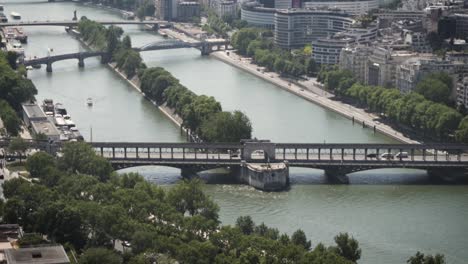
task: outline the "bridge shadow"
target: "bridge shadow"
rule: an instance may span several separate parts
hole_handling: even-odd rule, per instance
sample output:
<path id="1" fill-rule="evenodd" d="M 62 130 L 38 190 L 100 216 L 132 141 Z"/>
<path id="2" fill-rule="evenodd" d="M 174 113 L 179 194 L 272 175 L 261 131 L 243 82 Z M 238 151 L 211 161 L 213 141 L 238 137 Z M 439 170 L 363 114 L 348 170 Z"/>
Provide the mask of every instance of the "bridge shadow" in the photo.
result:
<path id="1" fill-rule="evenodd" d="M 430 175 L 425 170 L 413 169 L 394 168 L 390 169 L 374 169 L 350 173 L 345 176 L 345 177 L 349 184 L 360 185 L 424 185 L 439 184 L 443 185 L 462 184 L 468 184 L 468 178 L 460 175 L 447 175 L 443 177 L 434 177 Z M 323 170 L 317 169 L 297 167 L 290 167 L 290 182 L 292 185 L 333 184 L 337 184 L 336 179 L 331 179 Z"/>

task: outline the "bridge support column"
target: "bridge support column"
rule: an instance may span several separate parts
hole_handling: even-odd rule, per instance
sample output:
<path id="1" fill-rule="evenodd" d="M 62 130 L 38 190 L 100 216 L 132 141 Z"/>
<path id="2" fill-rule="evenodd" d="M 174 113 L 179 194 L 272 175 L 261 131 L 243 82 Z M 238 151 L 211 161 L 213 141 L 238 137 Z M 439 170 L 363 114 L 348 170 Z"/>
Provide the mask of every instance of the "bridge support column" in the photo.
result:
<path id="1" fill-rule="evenodd" d="M 46 68 L 46 72 L 52 73 L 50 72 L 54 71 L 52 69 L 52 63 L 48 62 Z"/>
<path id="2" fill-rule="evenodd" d="M 77 59 L 80 61 L 78 61 L 78 65 L 81 69 L 82 68 L 85 66 L 84 61 L 84 59 L 82 58 Z"/>
<path id="3" fill-rule="evenodd" d="M 427 172 L 431 180 L 438 182 L 455 182 L 453 181 L 459 182 L 460 178 L 463 182 L 468 182 L 468 169 L 464 168 L 434 168 L 432 169 L 428 169 Z"/>
<path id="4" fill-rule="evenodd" d="M 349 169 L 345 168 L 338 167 L 334 168 L 328 168 L 323 171 L 325 171 L 325 175 L 329 183 L 336 184 L 349 184 L 349 179 L 347 176 L 348 173 L 350 173 Z"/>
<path id="5" fill-rule="evenodd" d="M 211 46 L 207 44 L 203 44 L 201 47 L 201 54 L 202 56 L 209 55 L 211 52 L 212 47 Z"/>

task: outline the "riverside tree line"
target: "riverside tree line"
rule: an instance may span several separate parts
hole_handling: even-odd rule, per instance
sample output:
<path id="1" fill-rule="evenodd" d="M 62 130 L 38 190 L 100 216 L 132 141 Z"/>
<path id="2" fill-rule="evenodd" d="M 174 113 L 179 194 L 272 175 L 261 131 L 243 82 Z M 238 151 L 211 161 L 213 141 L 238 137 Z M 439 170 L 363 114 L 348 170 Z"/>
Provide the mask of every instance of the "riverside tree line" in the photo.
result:
<path id="1" fill-rule="evenodd" d="M 355 263 L 362 257 L 358 241 L 346 233 L 340 233 L 334 239 L 336 244 L 328 247 L 319 242 L 313 246 L 302 230 L 298 230 L 290 236 L 264 224 L 256 225 L 249 216 L 238 217 L 235 226 L 221 226 L 218 215 L 219 207 L 202 190 L 203 184 L 198 180 L 182 181 L 168 190 L 147 182 L 143 177 L 136 174 L 116 174 L 109 163 L 103 158 L 96 155 L 91 146 L 81 142 L 71 142 L 64 146 L 61 157 L 55 158 L 43 152 L 38 152 L 28 158 L 26 166 L 34 180 L 30 182 L 17 177 L 4 183 L 3 188 L 5 200 L 0 200 L 0 215 L 3 223 L 19 223 L 28 234 L 18 241 L 20 246 L 28 246 L 47 243 L 62 243 L 68 252 L 74 252 L 80 264 L 92 264 L 99 263 L 114 264 L 185 263 L 189 264 L 206 263 L 231 263 L 246 264 L 267 263 L 350 264 Z M 427 263 L 444 263 L 444 256 L 426 256 L 419 252 L 407 261 L 412 264 Z M 132 250 L 115 251 L 115 244 L 128 241 L 125 245 Z"/>
<path id="2" fill-rule="evenodd" d="M 122 38 L 123 32 L 121 28 L 112 26 L 107 28 L 93 21 L 83 18 L 79 22 L 78 28 L 84 41 L 96 48 L 102 51 L 107 51 L 111 59 L 115 64 L 117 68 L 124 72 L 128 79 L 137 80 L 140 84 L 140 88 L 146 97 L 160 105 L 165 105 L 173 109 L 175 113 L 181 117 L 183 121 L 182 126 L 203 141 L 214 142 L 238 142 L 242 139 L 251 139 L 252 127 L 249 118 L 243 113 L 239 111 L 230 112 L 222 111 L 221 104 L 212 97 L 204 95 L 196 95 L 180 83 L 172 74 L 160 67 L 148 68 L 143 62 L 139 53 L 132 49 L 131 40 L 128 36 Z"/>
<path id="3" fill-rule="evenodd" d="M 434 73 L 430 74 L 417 84 L 415 91 L 408 93 L 401 93 L 398 89 L 363 85 L 359 83 L 353 78 L 352 73 L 346 70 L 340 70 L 334 67 L 324 68 L 319 74 L 317 79 L 325 83 L 326 88 L 333 91 L 337 97 L 354 102 L 360 106 L 380 115 L 401 127 L 408 128 L 424 137 L 440 140 L 456 141 L 464 143 L 468 143 L 468 116 L 464 116 L 464 109 L 455 109 L 450 99 L 450 95 L 452 88 L 452 81 L 450 76 L 445 73 Z"/>

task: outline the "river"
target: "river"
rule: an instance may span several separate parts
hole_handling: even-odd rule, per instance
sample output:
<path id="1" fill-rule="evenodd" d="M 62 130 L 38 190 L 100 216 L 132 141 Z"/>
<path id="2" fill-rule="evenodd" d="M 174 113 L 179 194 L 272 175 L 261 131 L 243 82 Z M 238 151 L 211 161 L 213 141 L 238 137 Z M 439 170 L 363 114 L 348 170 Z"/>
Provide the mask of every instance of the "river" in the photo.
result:
<path id="1" fill-rule="evenodd" d="M 239 215 L 251 215 L 257 223 L 263 222 L 289 234 L 299 228 L 303 229 L 314 245 L 321 241 L 331 245 L 333 236 L 341 232 L 350 232 L 360 243 L 363 253 L 360 263 L 402 263 L 417 251 L 445 254 L 448 263 L 466 263 L 468 256 L 465 246 L 468 242 L 468 209 L 468 186 L 432 185 L 424 172 L 403 170 L 381 170 L 350 174 L 350 185 L 327 185 L 321 171 L 291 168 L 292 187 L 288 192 L 276 193 L 264 193 L 247 186 L 218 184 L 207 185 L 205 189 L 220 206 L 220 220 L 225 224 L 233 224 Z M 266 82 L 211 57 L 202 57 L 197 49 L 179 49 L 142 53 L 143 60 L 150 66 L 162 66 L 180 79 L 183 84 L 196 93 L 214 96 L 226 110 L 243 110 L 252 120 L 254 137 L 269 139 L 275 142 L 351 142 L 355 143 L 394 142 L 388 138 L 353 124 L 349 120 L 297 97 Z M 76 60 L 57 62 L 53 64 L 53 73 L 47 74 L 44 68 L 28 72 L 39 91 L 38 102 L 48 97 L 64 104 L 86 140 L 103 141 L 183 141 L 180 130 L 130 86 L 96 58 L 85 60 L 85 69 L 79 69 Z M 36 3 L 32 0 L 11 1 L 5 4 L 5 14 L 15 11 L 20 13 L 24 20 L 59 20 L 72 19 L 74 9 L 80 15 L 98 20 L 121 19 L 117 14 L 102 9 L 70 3 Z M 86 49 L 81 44 L 66 33 L 63 27 L 25 27 L 30 42 L 25 46 L 27 56 L 45 56 L 51 47 L 54 55 Z M 160 167 L 134 168 L 151 181 L 163 185 L 169 185 L 180 180 L 179 170 Z M 134 47 L 164 39 L 152 33 L 143 32 L 139 26 L 123 26 L 125 32 L 131 35 Z M 86 107 L 86 100 L 90 96 L 94 101 L 94 107 Z"/>

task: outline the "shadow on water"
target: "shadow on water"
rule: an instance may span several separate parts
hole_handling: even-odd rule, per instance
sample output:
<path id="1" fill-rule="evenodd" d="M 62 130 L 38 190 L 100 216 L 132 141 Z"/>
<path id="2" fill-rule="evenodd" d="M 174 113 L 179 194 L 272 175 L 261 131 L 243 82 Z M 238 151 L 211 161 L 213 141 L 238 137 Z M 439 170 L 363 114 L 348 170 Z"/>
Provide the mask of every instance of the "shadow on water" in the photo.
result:
<path id="1" fill-rule="evenodd" d="M 425 170 L 407 169 L 376 169 L 348 174 L 349 184 L 356 185 L 429 185 L 438 184 L 442 185 L 463 184 L 468 184 L 468 177 L 447 175 L 442 178 L 437 178 L 431 177 Z M 181 170 L 176 168 L 159 166 L 143 166 L 139 167 L 128 168 L 117 171 L 123 173 L 135 172 L 140 174 L 150 182 L 161 185 L 167 185 L 174 184 L 184 178 L 181 175 Z M 302 168 L 290 168 L 290 181 L 291 185 L 327 185 L 331 183 L 327 178 L 322 170 Z M 240 184 L 237 180 L 237 175 L 231 173 L 228 168 L 217 168 L 198 173 L 193 177 L 199 177 L 208 184 Z"/>

